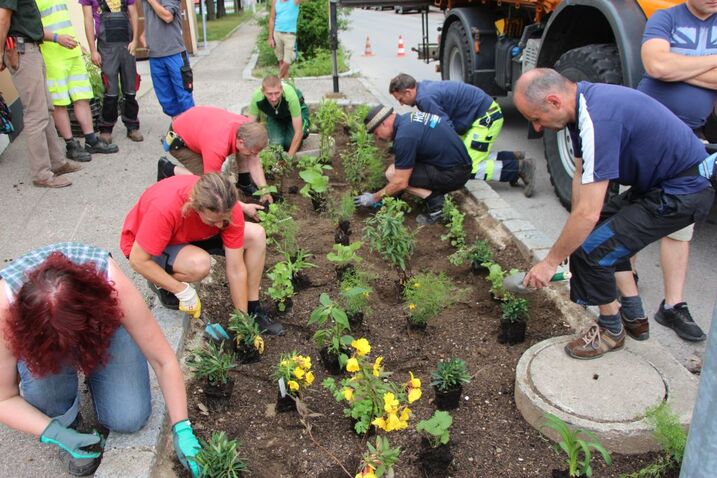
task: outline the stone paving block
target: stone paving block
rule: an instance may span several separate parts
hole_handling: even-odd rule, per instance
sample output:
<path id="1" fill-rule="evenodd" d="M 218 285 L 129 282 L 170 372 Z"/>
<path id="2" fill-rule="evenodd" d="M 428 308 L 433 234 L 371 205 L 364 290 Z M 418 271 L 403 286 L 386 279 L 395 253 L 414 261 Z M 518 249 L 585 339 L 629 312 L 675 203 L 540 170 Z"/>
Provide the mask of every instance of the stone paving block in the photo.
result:
<path id="1" fill-rule="evenodd" d="M 509 207 L 507 208 L 489 209 L 488 214 L 498 222 L 504 222 L 510 220 L 519 220 L 524 218 L 513 208 Z"/>
<path id="2" fill-rule="evenodd" d="M 469 180 L 466 184 L 466 189 L 474 196 L 476 200 L 481 201 L 491 198 L 499 198 L 499 195 L 489 186 L 483 181 L 477 180 Z"/>
<path id="3" fill-rule="evenodd" d="M 489 209 L 507 209 L 512 208 L 508 202 L 503 199 L 499 197 L 493 198 L 488 198 L 481 200 L 482 204 Z"/>
<path id="4" fill-rule="evenodd" d="M 543 248 L 541 249 L 535 249 L 531 251 L 534 262 L 539 262 L 545 259 L 547 256 L 550 250 L 550 248 Z"/>
<path id="5" fill-rule="evenodd" d="M 104 453 L 101 465 L 95 473 L 95 478 L 148 478 L 152 476 L 152 470 L 156 461 L 156 455 L 152 450 L 142 449 L 134 450 L 110 450 Z"/>
<path id="6" fill-rule="evenodd" d="M 503 225 L 509 232 L 514 233 L 524 231 L 535 230 L 533 224 L 528 221 L 521 219 L 510 219 L 504 221 Z"/>
<path id="7" fill-rule="evenodd" d="M 519 248 L 521 248 L 526 256 L 532 255 L 532 251 L 535 250 L 544 249 L 552 247 L 553 243 L 545 234 L 536 230 L 531 231 L 521 231 L 514 234 L 516 240 Z"/>

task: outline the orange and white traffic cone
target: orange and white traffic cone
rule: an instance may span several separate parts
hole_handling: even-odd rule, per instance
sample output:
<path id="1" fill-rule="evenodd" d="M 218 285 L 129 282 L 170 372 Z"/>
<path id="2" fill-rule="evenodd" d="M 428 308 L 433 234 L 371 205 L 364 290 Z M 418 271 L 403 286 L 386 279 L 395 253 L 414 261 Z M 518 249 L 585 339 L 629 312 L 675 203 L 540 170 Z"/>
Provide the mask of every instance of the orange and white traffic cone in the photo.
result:
<path id="1" fill-rule="evenodd" d="M 401 57 L 406 56 L 404 43 L 402 35 L 399 35 L 398 46 L 397 56 Z"/>
<path id="2" fill-rule="evenodd" d="M 373 56 L 370 40 L 369 36 L 366 37 L 365 50 L 363 56 Z"/>

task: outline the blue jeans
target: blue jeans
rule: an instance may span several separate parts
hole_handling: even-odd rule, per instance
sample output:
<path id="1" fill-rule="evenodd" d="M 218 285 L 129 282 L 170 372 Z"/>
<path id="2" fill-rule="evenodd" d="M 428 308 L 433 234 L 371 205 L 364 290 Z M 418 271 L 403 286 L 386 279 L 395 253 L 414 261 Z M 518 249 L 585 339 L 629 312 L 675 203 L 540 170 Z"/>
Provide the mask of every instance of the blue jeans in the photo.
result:
<path id="1" fill-rule="evenodd" d="M 162 108 L 164 113 L 171 117 L 177 116 L 188 109 L 194 106 L 194 101 L 191 93 L 185 90 L 182 79 L 180 70 L 183 65 L 183 61 L 181 53 L 169 56 L 149 59 L 151 76 L 155 93 Z"/>
<path id="2" fill-rule="evenodd" d="M 99 423 L 112 431 L 132 433 L 143 427 L 151 413 L 151 397 L 148 368 L 146 358 L 124 327 L 120 327 L 111 338 L 108 363 L 91 373 L 88 380 L 95 410 Z M 75 419 L 79 410 L 78 377 L 77 372 L 67 366 L 57 374 L 38 378 L 32 376 L 24 362 L 18 361 L 21 394 L 26 401 L 51 418 L 56 418 L 64 426 L 69 426 Z"/>

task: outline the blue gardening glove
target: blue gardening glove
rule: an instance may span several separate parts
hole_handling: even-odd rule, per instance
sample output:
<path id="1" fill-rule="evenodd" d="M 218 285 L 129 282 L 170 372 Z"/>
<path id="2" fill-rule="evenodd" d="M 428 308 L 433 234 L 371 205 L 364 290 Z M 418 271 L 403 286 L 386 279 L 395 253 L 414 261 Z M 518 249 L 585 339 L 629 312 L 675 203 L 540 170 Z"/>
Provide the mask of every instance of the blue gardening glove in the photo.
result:
<path id="1" fill-rule="evenodd" d="M 176 422 L 172 427 L 174 448 L 178 458 L 184 467 L 191 471 L 194 478 L 200 476 L 200 469 L 194 458 L 201 449 L 201 447 L 192 429 L 189 419 Z"/>
<path id="2" fill-rule="evenodd" d="M 377 203 L 374 197 L 373 193 L 368 192 L 364 192 L 359 196 L 354 196 L 354 204 L 358 207 L 369 207 Z"/>
<path id="3" fill-rule="evenodd" d="M 96 432 L 93 434 L 84 434 L 63 426 L 56 420 L 52 419 L 40 437 L 40 442 L 45 443 L 54 444 L 68 452 L 73 458 L 80 459 L 92 459 L 100 457 L 101 452 L 91 452 L 82 450 L 82 448 L 98 444 L 101 440 L 100 435 Z"/>

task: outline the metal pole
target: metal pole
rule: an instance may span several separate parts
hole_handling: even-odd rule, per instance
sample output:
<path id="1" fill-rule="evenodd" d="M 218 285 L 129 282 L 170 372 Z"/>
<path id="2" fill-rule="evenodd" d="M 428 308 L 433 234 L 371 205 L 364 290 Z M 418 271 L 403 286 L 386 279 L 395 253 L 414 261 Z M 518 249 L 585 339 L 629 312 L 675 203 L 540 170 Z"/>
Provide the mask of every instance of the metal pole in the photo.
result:
<path id="1" fill-rule="evenodd" d="M 332 52 L 332 67 L 333 89 L 334 94 L 339 92 L 338 62 L 337 58 L 338 40 L 337 11 L 337 0 L 329 0 L 330 6 L 330 44 Z"/>
<path id="2" fill-rule="evenodd" d="M 207 46 L 207 39 L 206 16 L 206 9 L 203 2 L 207 0 L 201 0 L 199 1 L 200 5 L 200 13 L 202 18 L 203 38 L 203 47 L 206 48 Z"/>
<path id="3" fill-rule="evenodd" d="M 705 349 L 703 365 L 696 403 L 694 409 L 680 474 L 680 478 L 709 478 L 717 476 L 717 302 L 715 306 L 707 344 Z"/>

